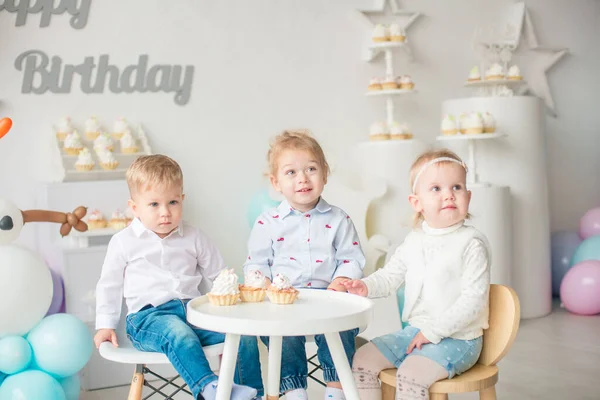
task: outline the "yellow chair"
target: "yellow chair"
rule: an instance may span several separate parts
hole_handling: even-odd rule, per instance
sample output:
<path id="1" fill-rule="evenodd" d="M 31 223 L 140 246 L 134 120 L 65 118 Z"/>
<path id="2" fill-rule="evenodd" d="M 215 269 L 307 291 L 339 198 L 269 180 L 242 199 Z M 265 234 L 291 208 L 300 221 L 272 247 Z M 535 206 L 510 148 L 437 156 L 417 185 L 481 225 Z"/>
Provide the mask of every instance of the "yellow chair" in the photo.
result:
<path id="1" fill-rule="evenodd" d="M 516 292 L 511 288 L 502 285 L 492 284 L 490 288 L 489 305 L 489 328 L 484 331 L 482 352 L 477 363 L 468 371 L 451 379 L 445 379 L 434 383 L 429 390 L 431 400 L 448 400 L 448 393 L 460 393 L 478 391 L 481 400 L 496 400 L 495 384 L 498 380 L 498 368 L 496 364 L 506 355 L 513 343 L 518 330 L 520 319 L 520 304 Z M 382 384 L 383 400 L 394 400 L 396 384 L 396 369 L 388 369 L 381 372 L 379 376 Z"/>

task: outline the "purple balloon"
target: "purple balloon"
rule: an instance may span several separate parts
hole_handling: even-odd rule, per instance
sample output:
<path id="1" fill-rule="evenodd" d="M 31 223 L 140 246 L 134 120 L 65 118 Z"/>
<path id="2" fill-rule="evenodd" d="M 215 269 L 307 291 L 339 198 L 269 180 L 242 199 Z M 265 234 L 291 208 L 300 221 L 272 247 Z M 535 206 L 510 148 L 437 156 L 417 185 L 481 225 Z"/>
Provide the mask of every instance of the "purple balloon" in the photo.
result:
<path id="1" fill-rule="evenodd" d="M 551 237 L 551 257 L 552 279 L 552 294 L 558 296 L 560 293 L 560 286 L 563 278 L 571 266 L 570 262 L 576 249 L 578 248 L 582 241 L 577 232 L 565 231 L 560 231 L 558 232 L 554 232 Z"/>
<path id="2" fill-rule="evenodd" d="M 64 296 L 64 287 L 62 278 L 60 274 L 50 268 L 53 284 L 53 295 L 51 303 L 49 308 L 46 314 L 46 316 L 52 315 L 60 312 L 63 304 Z"/>
<path id="3" fill-rule="evenodd" d="M 583 315 L 592 315 L 600 313 L 600 261 L 596 260 L 586 260 L 575 265 L 568 271 L 563 279 L 560 289 L 560 294 L 561 300 L 567 310 L 573 313 Z"/>
<path id="4" fill-rule="evenodd" d="M 586 239 L 592 236 L 600 235 L 600 207 L 590 209 L 581 219 L 579 227 L 579 234 L 581 238 Z"/>

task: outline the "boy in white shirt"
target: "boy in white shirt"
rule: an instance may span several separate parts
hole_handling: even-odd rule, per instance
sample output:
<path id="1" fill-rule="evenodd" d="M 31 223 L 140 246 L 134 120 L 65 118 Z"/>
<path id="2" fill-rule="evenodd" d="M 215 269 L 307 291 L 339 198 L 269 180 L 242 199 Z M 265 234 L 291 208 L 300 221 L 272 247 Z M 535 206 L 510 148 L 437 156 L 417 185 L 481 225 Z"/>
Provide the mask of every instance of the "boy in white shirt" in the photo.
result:
<path id="1" fill-rule="evenodd" d="M 384 297 L 394 292 L 405 282 L 405 301 L 402 319 L 410 324 L 403 330 L 376 338 L 358 350 L 353 361 L 353 372 L 361 400 L 380 400 L 382 396 L 378 375 L 382 369 L 397 367 L 396 399 L 429 399 L 428 389 L 435 381 L 463 373 L 476 363 L 481 352 L 483 330 L 488 327 L 488 303 L 490 276 L 490 249 L 484 234 L 463 223 L 469 216 L 468 211 L 471 195 L 466 186 L 466 166 L 458 156 L 449 150 L 439 150 L 424 153 L 414 162 L 410 172 L 411 193 L 409 200 L 416 213 L 416 226 L 384 267 L 364 279 L 344 282 L 348 292 L 372 298 Z"/>
<path id="2" fill-rule="evenodd" d="M 224 334 L 199 329 L 188 324 L 186 318 L 186 305 L 189 300 L 201 295 L 198 286 L 203 279 L 213 280 L 225 266 L 219 251 L 202 231 L 182 221 L 183 177 L 180 167 L 173 159 L 162 155 L 139 156 L 127 170 L 126 176 L 131 198 L 128 203 L 135 217 L 129 226 L 113 236 L 109 244 L 100 279 L 96 289 L 96 326 L 98 330 L 94 338 L 97 348 L 103 341 L 109 341 L 118 346 L 115 330 L 119 322 L 123 296 L 126 300 L 128 309 L 126 332 L 136 349 L 165 353 L 196 399 L 213 400 L 216 395 L 217 377 L 211 370 L 201 347 L 224 342 Z M 231 399 L 250 400 L 256 396 L 256 389 L 233 384 Z"/>

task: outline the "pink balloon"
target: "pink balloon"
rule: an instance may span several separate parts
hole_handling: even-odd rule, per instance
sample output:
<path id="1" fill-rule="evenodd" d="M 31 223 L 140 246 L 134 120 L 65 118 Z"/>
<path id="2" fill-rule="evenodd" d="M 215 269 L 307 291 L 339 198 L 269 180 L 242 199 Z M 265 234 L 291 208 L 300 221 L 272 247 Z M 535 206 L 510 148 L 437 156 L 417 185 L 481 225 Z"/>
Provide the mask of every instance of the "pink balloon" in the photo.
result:
<path id="1" fill-rule="evenodd" d="M 592 315 L 600 313 L 600 261 L 596 260 L 587 260 L 574 265 L 565 275 L 561 283 L 560 290 L 560 297 L 562 302 L 567 310 L 573 313 L 583 315 Z"/>
<path id="2" fill-rule="evenodd" d="M 582 239 L 586 239 L 592 236 L 600 235 L 600 207 L 590 209 L 581 219 L 579 227 L 579 234 Z"/>

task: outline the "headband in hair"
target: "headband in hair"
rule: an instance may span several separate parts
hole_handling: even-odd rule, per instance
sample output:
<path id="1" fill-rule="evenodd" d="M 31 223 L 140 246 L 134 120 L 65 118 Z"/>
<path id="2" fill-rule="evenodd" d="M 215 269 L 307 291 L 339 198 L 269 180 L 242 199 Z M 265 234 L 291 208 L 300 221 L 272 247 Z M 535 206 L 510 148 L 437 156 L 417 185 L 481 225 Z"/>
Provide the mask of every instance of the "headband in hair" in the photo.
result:
<path id="1" fill-rule="evenodd" d="M 418 180 L 422 173 L 430 166 L 437 163 L 442 162 L 453 162 L 461 165 L 467 172 L 467 168 L 464 162 L 458 160 L 450 157 L 440 157 L 431 160 L 422 165 L 415 177 L 412 188 L 412 193 L 415 194 Z"/>

